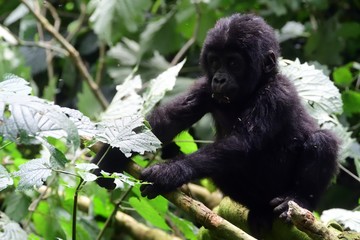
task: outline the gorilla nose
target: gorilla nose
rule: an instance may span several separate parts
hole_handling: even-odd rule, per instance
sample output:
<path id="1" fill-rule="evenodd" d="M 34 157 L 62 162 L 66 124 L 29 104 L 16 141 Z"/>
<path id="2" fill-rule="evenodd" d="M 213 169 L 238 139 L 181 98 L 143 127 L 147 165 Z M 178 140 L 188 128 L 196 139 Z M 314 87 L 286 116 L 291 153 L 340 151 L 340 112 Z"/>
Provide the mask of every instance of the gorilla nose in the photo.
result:
<path id="1" fill-rule="evenodd" d="M 214 84 L 221 85 L 222 85 L 226 82 L 226 78 L 222 76 L 217 76 L 216 78 L 215 76 L 213 80 Z"/>

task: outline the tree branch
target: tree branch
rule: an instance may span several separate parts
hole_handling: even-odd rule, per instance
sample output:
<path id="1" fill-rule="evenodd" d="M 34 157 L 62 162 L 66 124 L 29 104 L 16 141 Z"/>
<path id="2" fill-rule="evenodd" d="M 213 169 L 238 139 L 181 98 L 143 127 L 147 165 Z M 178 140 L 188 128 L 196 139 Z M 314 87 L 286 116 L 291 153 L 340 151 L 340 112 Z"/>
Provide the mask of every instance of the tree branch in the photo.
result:
<path id="1" fill-rule="evenodd" d="M 316 220 L 316 219 L 312 213 L 306 209 L 300 207 L 299 205 L 292 201 L 289 202 L 289 207 L 288 214 L 289 214 L 294 225 L 300 230 L 306 233 L 311 239 L 316 240 L 324 240 L 322 239 L 331 240 L 338 240 L 337 234 L 332 231 L 332 230 L 328 228 L 320 221 Z"/>
<path id="2" fill-rule="evenodd" d="M 39 13 L 34 10 L 26 0 L 20 0 L 32 13 L 35 17 L 41 24 L 59 43 L 68 51 L 71 58 L 72 58 L 80 73 L 86 81 L 94 93 L 97 98 L 104 109 L 109 105 L 106 99 L 90 74 L 80 56 L 79 52 L 60 34 L 49 22 L 46 18 Z"/>
<path id="3" fill-rule="evenodd" d="M 257 240 L 245 232 L 226 220 L 222 218 L 209 209 L 202 203 L 195 200 L 186 195 L 182 192 L 178 190 L 168 193 L 163 196 L 180 208 L 193 218 L 200 224 L 209 230 L 213 236 L 217 236 L 221 239 L 227 239 L 250 240 Z M 133 162 L 130 162 L 127 167 L 126 171 L 136 178 L 138 178 L 142 169 L 141 167 Z"/>

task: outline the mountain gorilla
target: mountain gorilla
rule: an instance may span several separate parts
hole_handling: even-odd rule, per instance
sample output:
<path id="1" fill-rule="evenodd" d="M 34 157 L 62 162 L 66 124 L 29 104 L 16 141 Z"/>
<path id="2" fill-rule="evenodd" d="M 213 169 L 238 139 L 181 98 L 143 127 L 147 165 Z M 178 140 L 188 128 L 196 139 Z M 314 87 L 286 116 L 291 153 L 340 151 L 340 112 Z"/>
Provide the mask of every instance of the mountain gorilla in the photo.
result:
<path id="1" fill-rule="evenodd" d="M 192 180 L 210 176 L 223 193 L 249 208 L 249 222 L 275 216 L 287 219 L 288 202 L 292 200 L 310 210 L 314 208 L 321 194 L 325 190 L 336 170 L 337 163 L 338 141 L 329 131 L 320 129 L 304 108 L 292 83 L 284 76 L 279 73 L 277 61 L 279 54 L 279 47 L 272 28 L 260 17 L 248 14 L 236 14 L 226 18 L 220 19 L 208 33 L 201 54 L 201 65 L 205 73 L 188 92 L 168 103 L 155 109 L 147 118 L 155 135 L 164 143 L 168 143 L 180 132 L 190 127 L 207 113 L 212 113 L 216 128 L 216 141 L 189 155 L 179 157 L 165 163 L 154 165 L 143 170 L 141 179 L 154 184 L 141 185 L 142 195 L 151 199 L 160 194 L 171 191 Z M 106 170 L 115 170 L 118 150 L 112 150 L 109 156 L 105 158 L 100 167 Z"/>

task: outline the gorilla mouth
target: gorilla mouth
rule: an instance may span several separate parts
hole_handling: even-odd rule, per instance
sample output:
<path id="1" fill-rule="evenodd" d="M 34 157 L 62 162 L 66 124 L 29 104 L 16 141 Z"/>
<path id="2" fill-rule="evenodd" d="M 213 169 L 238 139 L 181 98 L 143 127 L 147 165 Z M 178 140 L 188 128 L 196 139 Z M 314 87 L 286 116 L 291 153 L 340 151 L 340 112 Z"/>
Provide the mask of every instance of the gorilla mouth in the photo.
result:
<path id="1" fill-rule="evenodd" d="M 220 93 L 212 93 L 212 96 L 211 97 L 220 103 L 224 103 L 229 104 L 230 102 L 230 98 L 227 96 Z"/>

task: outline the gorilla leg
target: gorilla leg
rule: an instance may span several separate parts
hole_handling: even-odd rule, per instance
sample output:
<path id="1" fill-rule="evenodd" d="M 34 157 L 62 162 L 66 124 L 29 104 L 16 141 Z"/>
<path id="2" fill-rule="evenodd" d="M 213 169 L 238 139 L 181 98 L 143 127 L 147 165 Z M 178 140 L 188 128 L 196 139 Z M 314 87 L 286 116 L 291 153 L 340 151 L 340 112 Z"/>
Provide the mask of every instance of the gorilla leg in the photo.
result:
<path id="1" fill-rule="evenodd" d="M 318 130 L 310 135 L 304 145 L 303 163 L 300 165 L 304 168 L 299 173 L 297 184 L 298 191 L 303 195 L 303 197 L 309 201 L 309 208 L 312 209 L 315 207 L 320 196 L 323 193 L 331 179 L 337 171 L 338 142 L 336 137 L 328 130 Z"/>
<path id="2" fill-rule="evenodd" d="M 296 165 L 297 176 L 296 176 L 294 189 L 297 193 L 290 193 L 286 196 L 281 196 L 274 199 L 269 203 L 274 209 L 274 213 L 284 219 L 290 222 L 290 219 L 287 213 L 289 201 L 294 201 L 301 206 L 309 210 L 313 210 L 318 202 L 321 195 L 325 190 L 332 177 L 333 177 L 337 170 L 337 160 L 338 146 L 339 144 L 336 137 L 328 130 L 319 130 L 312 133 L 304 143 L 302 156 L 300 160 Z"/>

